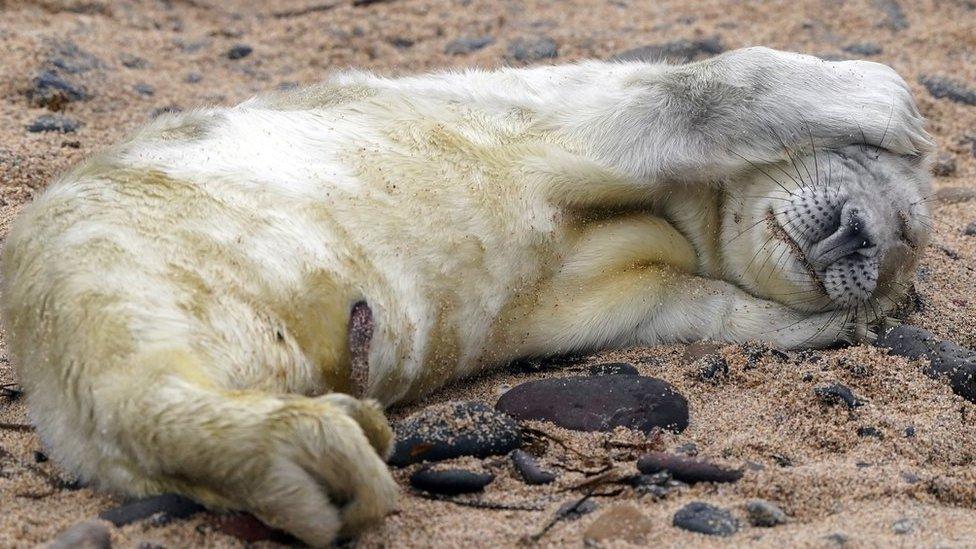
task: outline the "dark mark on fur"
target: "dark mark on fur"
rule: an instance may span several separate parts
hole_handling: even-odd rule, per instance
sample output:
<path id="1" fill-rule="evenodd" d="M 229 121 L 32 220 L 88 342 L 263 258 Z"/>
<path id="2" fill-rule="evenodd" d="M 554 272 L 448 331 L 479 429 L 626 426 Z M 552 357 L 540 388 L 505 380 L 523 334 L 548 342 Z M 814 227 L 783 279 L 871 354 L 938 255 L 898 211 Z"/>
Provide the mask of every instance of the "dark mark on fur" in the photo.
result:
<path id="1" fill-rule="evenodd" d="M 350 385 L 353 396 L 360 397 L 364 396 L 367 386 L 369 371 L 368 358 L 370 346 L 373 334 L 373 317 L 369 305 L 364 301 L 359 301 L 353 305 L 350 315 L 347 340 L 350 357 Z"/>

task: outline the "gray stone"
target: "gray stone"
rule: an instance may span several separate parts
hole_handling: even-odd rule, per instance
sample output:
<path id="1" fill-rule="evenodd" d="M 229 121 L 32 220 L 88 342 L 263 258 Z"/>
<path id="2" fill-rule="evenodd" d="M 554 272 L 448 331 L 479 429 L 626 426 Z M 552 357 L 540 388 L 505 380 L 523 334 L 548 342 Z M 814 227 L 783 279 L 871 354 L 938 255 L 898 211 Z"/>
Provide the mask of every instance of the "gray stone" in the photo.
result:
<path id="1" fill-rule="evenodd" d="M 676 512 L 672 521 L 673 526 L 690 531 L 708 535 L 729 536 L 737 532 L 739 528 L 739 523 L 729 511 L 703 502 L 693 502 L 686 505 Z"/>
<path id="2" fill-rule="evenodd" d="M 930 333 L 920 328 L 903 324 L 883 333 L 875 342 L 876 346 L 887 349 L 890 354 L 907 357 L 912 360 L 925 359 L 928 364 L 923 368 L 923 372 L 930 377 L 938 379 L 946 379 L 955 393 L 972 402 L 976 402 L 976 352 L 949 341 L 939 341 Z"/>
<path id="3" fill-rule="evenodd" d="M 253 49 L 251 46 L 244 44 L 237 44 L 229 49 L 226 54 L 226 58 L 233 60 L 238 60 L 247 57 L 253 53 Z"/>
<path id="4" fill-rule="evenodd" d="M 786 523 L 788 519 L 786 515 L 779 506 L 766 500 L 750 500 L 746 505 L 746 509 L 750 524 L 757 527 L 772 527 Z"/>
<path id="5" fill-rule="evenodd" d="M 104 522 L 97 520 L 89 520 L 74 525 L 61 533 L 47 545 L 45 549 L 111 549 L 111 537 L 109 528 Z"/>
<path id="6" fill-rule="evenodd" d="M 91 97 L 84 87 L 63 77 L 52 70 L 42 70 L 32 81 L 32 86 L 27 92 L 27 96 L 32 104 L 55 111 L 63 110 L 68 103 L 85 100 Z"/>
<path id="7" fill-rule="evenodd" d="M 637 463 L 638 470 L 645 475 L 650 475 L 666 471 L 675 479 L 690 484 L 701 482 L 729 483 L 736 482 L 742 478 L 743 474 L 741 470 L 731 469 L 719 466 L 712 463 L 677 454 L 671 454 L 663 452 L 650 452 L 639 459 Z"/>
<path id="8" fill-rule="evenodd" d="M 960 81 L 946 77 L 927 75 L 919 78 L 919 82 L 924 86 L 933 97 L 941 99 L 944 98 L 951 101 L 967 105 L 976 105 L 976 90 L 970 88 Z"/>
<path id="9" fill-rule="evenodd" d="M 450 402 L 430 407 L 410 416 L 397 424 L 394 450 L 388 461 L 391 465 L 400 467 L 424 461 L 438 461 L 468 455 L 479 457 L 505 454 L 521 445 L 521 434 L 516 422 L 506 414 L 493 410 L 481 402 Z"/>
<path id="10" fill-rule="evenodd" d="M 65 116 L 53 114 L 54 115 L 41 115 L 26 127 L 27 131 L 34 133 L 47 132 L 53 132 L 70 133 L 74 132 L 80 127 L 80 123 L 72 119 Z"/>
<path id="11" fill-rule="evenodd" d="M 150 96 L 154 95 L 155 91 L 154 87 L 148 84 L 144 83 L 138 83 L 133 86 L 133 88 L 138 94 L 146 96 Z"/>
<path id="12" fill-rule="evenodd" d="M 933 164 L 932 169 L 933 174 L 940 177 L 944 177 L 954 175 L 957 169 L 957 164 L 954 156 L 946 154 L 947 155 L 939 155 Z"/>
<path id="13" fill-rule="evenodd" d="M 529 63 L 545 59 L 549 59 L 557 57 L 558 53 L 557 43 L 551 38 L 546 36 L 517 37 L 509 43 L 507 47 L 507 57 L 511 60 L 521 63 Z"/>
<path id="14" fill-rule="evenodd" d="M 972 221 L 963 229 L 963 234 L 969 236 L 976 236 L 976 221 Z"/>
<path id="15" fill-rule="evenodd" d="M 883 51 L 882 47 L 875 43 L 871 42 L 862 42 L 858 43 L 853 43 L 843 47 L 844 51 L 855 55 L 866 56 L 873 56 L 881 54 Z"/>
<path id="16" fill-rule="evenodd" d="M 905 535 L 913 533 L 916 528 L 917 523 L 916 519 L 904 518 L 895 521 L 892 525 L 892 532 L 898 535 Z"/>
<path id="17" fill-rule="evenodd" d="M 461 469 L 452 469 L 436 470 L 425 466 L 410 476 L 409 482 L 414 488 L 435 494 L 452 495 L 482 491 L 486 486 L 494 480 L 494 476 L 488 473 L 478 473 Z"/>
<path id="18" fill-rule="evenodd" d="M 824 404 L 835 404 L 842 403 L 851 409 L 862 406 L 864 402 L 853 394 L 849 388 L 841 384 L 831 384 L 815 388 L 814 391 Z"/>
<path id="19" fill-rule="evenodd" d="M 898 31 L 903 30 L 909 27 L 909 23 L 903 9 L 897 0 L 875 0 L 874 4 L 884 18 L 876 26 L 887 28 L 891 30 Z"/>
<path id="20" fill-rule="evenodd" d="M 472 53 L 490 45 L 495 42 L 494 37 L 487 35 L 474 37 L 463 37 L 450 41 L 445 47 L 445 53 L 449 55 L 464 55 Z"/>

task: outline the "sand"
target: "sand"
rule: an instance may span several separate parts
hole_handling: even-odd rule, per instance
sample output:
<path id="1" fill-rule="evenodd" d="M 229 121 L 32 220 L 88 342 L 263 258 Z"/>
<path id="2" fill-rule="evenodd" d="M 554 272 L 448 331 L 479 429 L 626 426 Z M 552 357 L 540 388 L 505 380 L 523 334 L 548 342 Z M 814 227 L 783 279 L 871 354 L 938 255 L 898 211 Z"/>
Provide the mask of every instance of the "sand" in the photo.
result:
<path id="1" fill-rule="evenodd" d="M 910 83 L 939 143 L 939 153 L 956 161 L 954 174 L 936 179 L 936 188 L 976 188 L 976 162 L 971 137 L 976 137 L 976 107 L 932 97 L 918 81 L 922 75 L 943 75 L 976 88 L 976 3 L 963 1 L 902 1 L 900 11 L 892 0 L 785 2 L 657 1 L 653 2 L 398 0 L 355 7 L 350 0 L 292 0 L 279 2 L 196 0 L 121 1 L 87 0 L 0 0 L 0 235 L 14 215 L 59 172 L 146 121 L 155 109 L 237 102 L 261 90 L 318 80 L 328 71 L 351 66 L 396 74 L 448 67 L 505 65 L 508 43 L 519 37 L 549 36 L 558 46 L 557 62 L 607 56 L 636 46 L 717 37 L 727 49 L 756 44 L 829 56 L 858 57 L 843 48 L 869 42 L 882 50 L 870 58 L 893 65 Z M 530 488 L 517 479 L 506 457 L 459 461 L 498 475 L 478 501 L 543 509 L 536 511 L 481 509 L 421 498 L 404 488 L 397 513 L 359 541 L 359 546 L 509 546 L 529 542 L 563 502 L 578 500 L 585 492 L 572 488 L 590 472 L 609 462 L 619 470 L 633 472 L 635 457 L 648 448 L 672 449 L 693 442 L 703 458 L 748 470 L 737 485 L 705 484 L 675 491 L 661 501 L 612 484 L 597 487 L 598 510 L 575 521 L 560 521 L 533 543 L 580 546 L 585 527 L 616 502 L 633 502 L 654 524 L 643 542 L 671 546 L 735 543 L 774 546 L 888 545 L 967 546 L 976 538 L 976 405 L 952 394 L 944 383 L 923 376 L 918 365 L 865 346 L 816 353 L 819 361 L 765 359 L 749 368 L 742 350 L 731 345 L 723 350 L 732 368 L 728 379 L 717 384 L 699 382 L 681 361 L 681 345 L 602 354 L 586 361 L 624 360 L 675 385 L 689 399 L 693 420 L 684 434 L 648 438 L 628 432 L 582 435 L 539 424 L 551 437 L 533 445 L 544 466 L 561 473 L 555 485 Z M 35 451 L 43 451 L 33 432 L 3 427 L 0 435 L 0 546 L 29 546 L 49 540 L 63 529 L 118 504 L 116 499 L 84 488 L 72 490 L 57 481 L 66 475 L 50 462 L 36 463 Z M 976 237 L 963 235 L 964 226 L 976 220 L 976 199 L 952 203 L 933 201 L 934 244 L 925 254 L 917 287 L 926 306 L 907 320 L 970 348 L 976 347 Z M 88 88 L 92 99 L 68 104 L 62 113 L 83 124 L 76 133 L 27 133 L 24 127 L 49 110 L 31 105 L 24 92 L 65 40 L 97 58 L 91 69 L 70 77 Z M 757 497 L 778 503 L 792 520 L 771 530 L 746 526 L 726 541 L 671 528 L 672 513 L 689 501 L 704 501 L 729 509 L 744 522 L 743 504 Z M 160 526 L 144 522 L 112 531 L 116 546 L 239 546 L 242 542 L 214 530 L 212 515 L 202 514 Z M 426 404 L 455 399 L 479 399 L 492 405 L 500 392 L 520 381 L 563 373 L 512 374 L 501 371 L 433 395 L 424 402 L 390 412 L 394 420 Z M 822 405 L 812 391 L 816 385 L 843 382 L 868 403 L 855 411 Z M 445 55 L 445 45 L 458 37 L 493 36 L 494 43 L 467 55 Z M 24 402 L 0 395 L 0 423 L 27 423 Z M 239 43 L 253 47 L 251 55 L 232 61 L 225 53 Z M 0 359 L 0 383 L 16 383 L 11 365 Z M 883 438 L 857 436 L 858 428 L 875 427 Z M 910 525 L 910 533 L 895 534 L 894 522 Z M 395 473 L 403 481 L 412 468 Z"/>

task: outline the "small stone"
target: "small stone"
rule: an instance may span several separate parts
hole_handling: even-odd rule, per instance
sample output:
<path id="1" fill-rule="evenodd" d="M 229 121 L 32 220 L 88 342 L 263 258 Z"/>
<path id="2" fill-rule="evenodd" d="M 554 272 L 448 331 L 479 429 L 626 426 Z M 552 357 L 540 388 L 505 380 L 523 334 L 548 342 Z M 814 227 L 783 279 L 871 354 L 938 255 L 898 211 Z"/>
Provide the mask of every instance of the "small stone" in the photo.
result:
<path id="1" fill-rule="evenodd" d="M 590 524 L 583 533 L 584 541 L 590 543 L 595 543 L 620 540 L 636 544 L 641 542 L 647 534 L 653 530 L 653 521 L 632 504 L 625 503 L 611 507 L 605 511 Z"/>
<path id="2" fill-rule="evenodd" d="M 591 513 L 596 510 L 599 506 L 593 499 L 586 499 L 581 501 L 577 500 L 567 502 L 561 505 L 557 510 L 555 514 L 556 518 L 562 520 L 573 521 L 578 519 L 587 514 Z"/>
<path id="3" fill-rule="evenodd" d="M 862 438 L 873 438 L 882 439 L 883 435 L 876 427 L 870 426 L 862 426 L 857 429 L 857 435 Z"/>
<path id="4" fill-rule="evenodd" d="M 33 79 L 31 88 L 27 92 L 27 96 L 31 103 L 37 106 L 46 108 L 53 111 L 63 110 L 68 103 L 90 99 L 90 95 L 82 86 L 71 82 L 53 71 L 43 70 Z"/>
<path id="5" fill-rule="evenodd" d="M 40 451 L 35 451 L 34 454 L 34 459 L 36 463 L 43 463 L 48 461 L 49 459 L 47 455 L 44 452 Z"/>
<path id="6" fill-rule="evenodd" d="M 396 37 L 390 40 L 390 44 L 399 49 L 408 49 L 414 45 L 415 41 L 411 39 L 403 37 Z"/>
<path id="7" fill-rule="evenodd" d="M 136 546 L 137 549 L 167 549 L 166 545 L 160 542 L 154 541 L 148 541 L 144 540 L 138 542 Z"/>
<path id="8" fill-rule="evenodd" d="M 963 231 L 963 234 L 969 236 L 976 236 L 976 220 L 968 224 Z"/>
<path id="9" fill-rule="evenodd" d="M 729 367 L 727 361 L 723 357 L 716 355 L 712 355 L 701 358 L 693 364 L 696 377 L 703 382 L 718 383 L 727 378 L 729 374 Z"/>
<path id="10" fill-rule="evenodd" d="M 639 373 L 635 366 L 627 363 L 605 363 L 601 364 L 591 365 L 588 369 L 589 374 L 594 375 L 628 375 L 637 376 Z"/>
<path id="11" fill-rule="evenodd" d="M 814 391 L 820 398 L 822 402 L 829 405 L 842 403 L 851 409 L 862 406 L 864 402 L 855 396 L 849 388 L 840 384 L 832 384 L 814 388 Z"/>
<path id="12" fill-rule="evenodd" d="M 461 469 L 449 469 L 437 470 L 425 467 L 412 474 L 408 482 L 415 488 L 432 493 L 446 495 L 455 495 L 480 491 L 494 480 L 494 476 L 488 473 L 478 473 Z"/>
<path id="13" fill-rule="evenodd" d="M 833 533 L 824 537 L 825 541 L 834 545 L 841 547 L 846 546 L 850 539 L 845 535 L 841 533 Z"/>
<path id="14" fill-rule="evenodd" d="M 551 472 L 542 470 L 535 459 L 532 455 L 520 449 L 516 449 L 512 453 L 511 457 L 514 465 L 527 484 L 534 485 L 548 484 L 552 482 L 556 479 L 556 475 Z"/>
<path id="15" fill-rule="evenodd" d="M 695 60 L 713 56 L 723 52 L 725 48 L 718 36 L 709 38 L 691 41 L 687 40 L 680 40 L 659 44 L 647 45 L 627 50 L 613 56 L 608 60 L 615 61 L 637 61 L 653 63 L 658 62 L 686 63 Z"/>
<path id="16" fill-rule="evenodd" d="M 438 461 L 468 455 L 478 457 L 505 454 L 521 446 L 521 433 L 515 421 L 507 415 L 494 410 L 482 403 L 473 402 L 451 402 L 427 408 L 401 421 L 396 427 L 396 440 L 389 464 L 399 467 L 423 461 Z"/>
<path id="17" fill-rule="evenodd" d="M 675 479 L 690 484 L 701 482 L 710 482 L 727 483 L 736 482 L 742 478 L 743 474 L 742 470 L 729 469 L 707 462 L 680 455 L 661 452 L 651 452 L 641 457 L 637 463 L 638 470 L 644 474 L 651 474 L 666 471 Z"/>
<path id="18" fill-rule="evenodd" d="M 956 158 L 952 155 L 944 154 L 946 155 L 939 155 L 934 162 L 932 168 L 933 174 L 939 177 L 946 177 L 955 174 L 957 167 Z"/>
<path id="19" fill-rule="evenodd" d="M 147 60 L 141 57 L 126 53 L 119 54 L 119 59 L 122 65 L 128 68 L 135 69 L 145 69 L 148 65 Z"/>
<path id="20" fill-rule="evenodd" d="M 928 91 L 934 97 L 940 99 L 945 98 L 951 101 L 967 105 L 976 105 L 976 90 L 970 88 L 960 81 L 946 77 L 930 75 L 920 76 L 919 81 Z"/>
<path id="21" fill-rule="evenodd" d="M 513 40 L 508 44 L 507 51 L 507 57 L 511 60 L 522 63 L 529 63 L 545 59 L 557 58 L 558 50 L 556 43 L 552 38 L 544 36 L 534 36 L 532 37 L 520 37 Z"/>
<path id="22" fill-rule="evenodd" d="M 79 48 L 75 43 L 68 40 L 59 40 L 52 43 L 52 48 L 48 57 L 48 63 L 57 69 L 70 74 L 78 74 L 87 72 L 91 70 L 104 67 L 104 63 L 95 56 Z"/>
<path id="23" fill-rule="evenodd" d="M 253 50 L 251 46 L 244 44 L 238 44 L 229 49 L 226 54 L 226 58 L 233 60 L 238 60 L 246 57 L 252 54 Z"/>
<path id="24" fill-rule="evenodd" d="M 464 55 L 472 53 L 490 45 L 496 40 L 492 36 L 486 35 L 475 37 L 462 37 L 451 41 L 446 45 L 444 50 L 447 55 Z"/>
<path id="25" fill-rule="evenodd" d="M 964 187 L 944 187 L 937 190 L 935 195 L 938 200 L 945 203 L 951 204 L 967 202 L 976 198 L 976 189 Z"/>
<path id="26" fill-rule="evenodd" d="M 855 55 L 866 56 L 873 56 L 881 54 L 883 52 L 882 47 L 875 43 L 871 42 L 862 42 L 858 43 L 853 43 L 843 47 L 844 51 Z"/>
<path id="27" fill-rule="evenodd" d="M 197 72 L 189 72 L 184 78 L 184 82 L 189 83 L 200 83 L 203 79 L 203 75 Z"/>
<path id="28" fill-rule="evenodd" d="M 739 524 L 729 511 L 703 502 L 696 501 L 686 505 L 676 512 L 672 521 L 673 526 L 690 531 L 708 535 L 729 536 L 737 532 L 739 528 Z"/>
<path id="29" fill-rule="evenodd" d="M 534 420 L 549 421 L 567 429 L 582 431 L 608 431 L 620 426 L 649 433 L 659 428 L 681 433 L 687 426 L 689 419 L 687 400 L 671 385 L 659 379 L 640 376 L 610 375 L 543 379 L 520 384 L 501 396 L 496 405 L 497 409 L 519 420 Z"/>
<path id="30" fill-rule="evenodd" d="M 144 83 L 137 83 L 133 88 L 138 94 L 146 96 L 150 96 L 154 95 L 155 91 L 154 87 L 148 84 Z"/>
<path id="31" fill-rule="evenodd" d="M 52 132 L 71 133 L 76 131 L 81 125 L 73 119 L 60 115 L 41 115 L 26 127 L 27 131 L 34 133 L 47 132 Z"/>
<path id="32" fill-rule="evenodd" d="M 52 541 L 46 545 L 46 549 L 111 549 L 111 537 L 109 528 L 104 522 L 93 519 L 76 524 L 61 533 Z"/>
<path id="33" fill-rule="evenodd" d="M 172 519 L 180 519 L 188 517 L 204 510 L 203 506 L 183 496 L 176 494 L 165 494 L 133 501 L 105 511 L 99 514 L 99 518 L 110 522 L 118 527 L 149 518 L 160 513 L 164 513 Z"/>
<path id="34" fill-rule="evenodd" d="M 875 7 L 879 10 L 884 17 L 877 25 L 895 31 L 903 30 L 909 27 L 909 23 L 903 9 L 897 0 L 874 0 Z"/>
<path id="35" fill-rule="evenodd" d="M 949 341 L 938 341 L 928 332 L 918 327 L 902 324 L 882 334 L 875 342 L 876 346 L 887 349 L 890 354 L 902 356 L 912 360 L 923 358 L 929 363 L 923 369 L 923 373 L 932 378 L 947 380 L 953 392 L 972 402 L 976 402 L 976 352 Z"/>
<path id="36" fill-rule="evenodd" d="M 904 429 L 904 436 L 907 438 L 914 438 L 916 435 L 916 428 L 913 426 L 909 426 Z"/>
<path id="37" fill-rule="evenodd" d="M 778 505 L 762 499 L 749 501 L 746 505 L 746 509 L 750 524 L 757 527 L 772 527 L 786 523 L 788 519 L 786 515 Z"/>
<path id="38" fill-rule="evenodd" d="M 905 535 L 913 533 L 916 527 L 916 520 L 907 518 L 903 518 L 895 521 L 892 525 L 892 531 L 898 535 Z"/>
<path id="39" fill-rule="evenodd" d="M 698 446 L 693 442 L 688 442 L 677 447 L 675 450 L 676 453 L 685 455 L 693 457 L 698 455 L 699 451 Z"/>

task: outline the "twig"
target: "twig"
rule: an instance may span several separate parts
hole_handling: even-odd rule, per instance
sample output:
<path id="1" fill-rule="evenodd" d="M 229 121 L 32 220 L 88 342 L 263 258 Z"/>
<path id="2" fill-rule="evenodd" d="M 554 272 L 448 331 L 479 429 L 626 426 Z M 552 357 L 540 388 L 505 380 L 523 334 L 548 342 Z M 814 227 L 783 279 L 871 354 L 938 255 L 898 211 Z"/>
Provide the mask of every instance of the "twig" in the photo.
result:
<path id="1" fill-rule="evenodd" d="M 565 449 L 570 451 L 583 458 L 590 460 L 594 459 L 594 457 L 586 454 L 574 448 L 564 440 L 556 435 L 546 432 L 542 430 L 530 427 L 522 427 L 523 431 L 533 435 L 551 440 L 555 442 Z"/>
<path id="2" fill-rule="evenodd" d="M 570 514 L 578 510 L 583 503 L 592 497 L 592 493 L 587 493 L 579 498 L 570 506 L 555 514 L 543 527 L 539 532 L 528 536 L 523 539 L 529 543 L 535 543 L 540 539 L 557 523 L 562 520 Z"/>
<path id="3" fill-rule="evenodd" d="M 332 3 L 328 3 L 324 4 L 319 4 L 310 6 L 303 8 L 291 10 L 285 10 L 273 12 L 272 16 L 276 18 L 287 18 L 303 16 L 316 12 L 327 11 L 333 9 L 338 4 Z"/>
<path id="4" fill-rule="evenodd" d="M 512 504 L 455 498 L 447 496 L 418 491 L 414 491 L 413 494 L 425 499 L 448 502 L 458 505 L 481 509 L 496 510 L 531 511 L 541 511 L 546 508 L 540 505 L 522 504 Z"/>
<path id="5" fill-rule="evenodd" d="M 634 473 L 628 473 L 621 468 L 615 466 L 602 473 L 592 477 L 583 480 L 575 485 L 564 488 L 562 491 L 568 491 L 595 487 L 604 484 L 610 484 L 617 483 L 626 478 L 632 477 Z"/>

